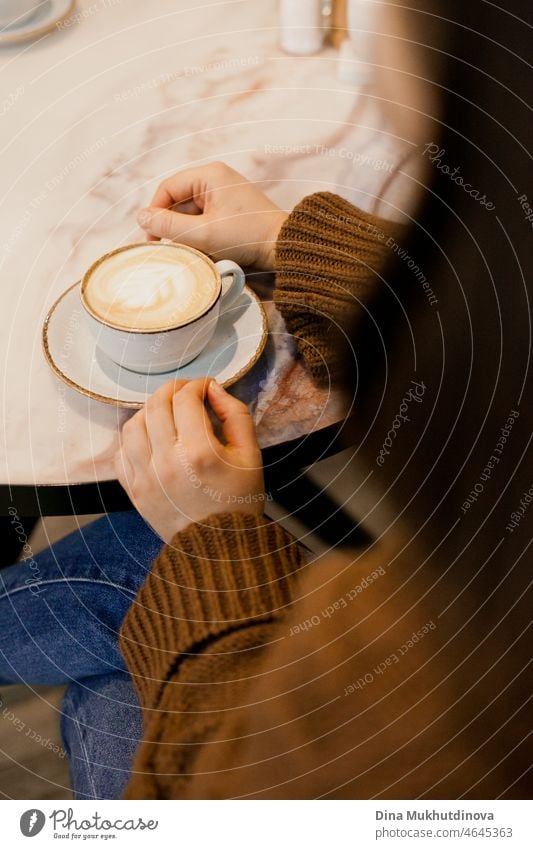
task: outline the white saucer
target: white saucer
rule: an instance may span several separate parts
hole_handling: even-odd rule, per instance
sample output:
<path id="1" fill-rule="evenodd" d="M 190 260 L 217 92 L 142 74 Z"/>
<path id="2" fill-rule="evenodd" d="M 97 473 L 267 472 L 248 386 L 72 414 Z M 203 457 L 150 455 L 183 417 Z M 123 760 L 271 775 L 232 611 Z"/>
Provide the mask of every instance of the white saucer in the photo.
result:
<path id="1" fill-rule="evenodd" d="M 79 293 L 79 283 L 76 283 L 62 294 L 51 308 L 43 324 L 42 339 L 44 354 L 52 370 L 68 385 L 79 392 L 96 400 L 118 406 L 138 409 L 158 387 L 173 378 L 191 379 L 207 376 L 214 377 L 225 387 L 232 385 L 241 378 L 255 365 L 264 349 L 268 336 L 268 324 L 264 309 L 257 296 L 246 286 L 238 301 L 219 320 L 214 336 L 208 345 L 194 361 L 173 372 L 154 375 L 137 374 L 120 367 L 96 348 L 94 339 L 87 325 Z"/>
<path id="2" fill-rule="evenodd" d="M 0 45 L 21 42 L 39 37 L 45 34 L 70 15 L 74 9 L 77 0 L 44 0 L 36 11 L 20 23 L 16 23 L 0 28 Z"/>

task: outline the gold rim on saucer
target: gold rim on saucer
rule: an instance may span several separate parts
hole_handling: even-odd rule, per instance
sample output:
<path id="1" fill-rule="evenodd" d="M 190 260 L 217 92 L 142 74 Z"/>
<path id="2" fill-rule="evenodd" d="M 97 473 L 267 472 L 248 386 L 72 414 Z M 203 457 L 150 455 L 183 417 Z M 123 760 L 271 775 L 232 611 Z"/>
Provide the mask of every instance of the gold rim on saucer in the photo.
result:
<path id="1" fill-rule="evenodd" d="M 94 400 L 116 407 L 134 409 L 141 409 L 144 405 L 145 401 L 122 400 L 98 393 L 77 383 L 62 371 L 53 358 L 49 348 L 48 329 L 50 321 L 59 304 L 76 288 L 80 287 L 80 280 L 67 289 L 58 297 L 49 310 L 43 323 L 41 340 L 44 355 L 51 370 L 67 385 L 81 394 Z M 258 296 L 249 286 L 245 285 L 243 291 L 253 298 L 259 308 L 261 319 L 261 339 L 254 354 L 239 371 L 221 384 L 225 388 L 232 386 L 249 372 L 259 359 L 265 348 L 268 337 L 268 322 L 265 310 Z M 179 378 L 176 372 L 169 372 L 169 381 L 173 373 Z"/>
<path id="2" fill-rule="evenodd" d="M 76 0 L 71 0 L 68 9 L 63 13 L 57 17 L 53 15 L 46 23 L 34 27 L 30 26 L 31 18 L 28 22 L 28 28 L 17 31 L 12 33 L 0 31 L 0 45 L 18 43 L 34 39 L 46 34 L 55 28 L 60 23 L 66 20 L 72 13 L 76 4 Z"/>

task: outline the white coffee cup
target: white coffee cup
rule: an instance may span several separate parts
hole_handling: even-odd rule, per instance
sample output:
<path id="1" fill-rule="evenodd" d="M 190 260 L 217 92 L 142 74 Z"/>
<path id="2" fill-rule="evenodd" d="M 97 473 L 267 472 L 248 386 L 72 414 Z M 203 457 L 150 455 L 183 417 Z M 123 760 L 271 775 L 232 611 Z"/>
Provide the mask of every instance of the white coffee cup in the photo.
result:
<path id="1" fill-rule="evenodd" d="M 92 264 L 83 277 L 80 293 L 87 320 L 99 349 L 121 367 L 140 373 L 162 373 L 175 370 L 196 358 L 209 342 L 214 334 L 219 316 L 235 302 L 242 292 L 245 282 L 244 272 L 235 262 L 224 260 L 215 263 L 203 253 L 185 245 L 164 241 L 136 243 L 109 252 Z"/>
<path id="2" fill-rule="evenodd" d="M 0 26 L 7 26 L 11 24 L 21 24 L 33 14 L 41 4 L 42 0 L 0 0 Z"/>

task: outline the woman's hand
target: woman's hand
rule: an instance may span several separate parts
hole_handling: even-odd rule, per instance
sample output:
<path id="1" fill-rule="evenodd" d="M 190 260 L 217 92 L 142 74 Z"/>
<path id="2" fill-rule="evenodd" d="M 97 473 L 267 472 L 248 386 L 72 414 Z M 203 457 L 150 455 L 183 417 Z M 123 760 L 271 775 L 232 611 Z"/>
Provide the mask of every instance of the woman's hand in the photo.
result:
<path id="1" fill-rule="evenodd" d="M 142 409 L 123 426 L 121 446 L 114 460 L 118 478 L 136 508 L 165 542 L 170 542 L 175 534 L 194 522 L 200 522 L 212 514 L 238 511 L 261 516 L 263 512 L 264 492 L 262 461 L 253 423 L 246 406 L 230 395 L 214 381 L 203 378 L 192 381 L 171 381 L 154 393 Z M 216 437 L 204 403 L 205 397 L 222 425 L 224 444 Z"/>
<path id="2" fill-rule="evenodd" d="M 216 258 L 228 258 L 246 266 L 253 266 L 265 270 L 273 270 L 275 243 L 282 225 L 288 216 L 251 182 L 225 164 L 218 162 L 201 167 L 184 170 L 162 182 L 155 194 L 149 207 L 140 211 L 138 215 L 139 224 L 154 239 L 165 238 L 192 246 Z"/>

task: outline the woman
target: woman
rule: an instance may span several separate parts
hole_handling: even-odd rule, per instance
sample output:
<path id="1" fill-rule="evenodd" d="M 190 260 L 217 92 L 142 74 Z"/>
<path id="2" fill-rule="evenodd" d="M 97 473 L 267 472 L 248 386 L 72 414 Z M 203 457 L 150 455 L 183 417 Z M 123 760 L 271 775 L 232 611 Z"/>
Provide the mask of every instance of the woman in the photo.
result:
<path id="1" fill-rule="evenodd" d="M 529 235 L 526 138 L 525 5 L 515 0 L 504 12 L 489 3 L 428 2 L 387 15 L 377 57 L 384 99 L 402 97 L 399 119 L 418 147 L 428 175 L 413 222 L 405 235 L 327 193 L 306 198 L 287 218 L 239 178 L 221 167 L 178 175 L 163 186 L 142 219 L 151 237 L 170 237 L 242 260 L 244 250 L 256 264 L 277 269 L 276 299 L 316 380 L 329 379 L 327 364 L 355 397 L 359 454 L 394 515 L 388 530 L 366 552 L 337 552 L 308 568 L 291 536 L 262 517 L 260 498 L 229 512 L 226 505 L 262 492 L 260 461 L 251 423 L 243 407 L 211 381 L 164 386 L 125 427 L 116 471 L 140 513 L 167 544 L 159 554 L 158 540 L 137 517 L 113 517 L 45 556 L 82 583 L 79 562 L 115 563 L 100 583 L 112 601 L 97 595 L 98 565 L 88 564 L 87 612 L 79 602 L 75 622 L 68 623 L 63 580 L 60 597 L 46 596 L 17 608 L 22 578 L 10 569 L 0 615 L 17 637 L 0 670 L 2 680 L 75 678 L 67 696 L 65 728 L 78 795 L 124 794 L 127 798 L 298 797 L 472 798 L 527 797 L 531 783 L 531 595 L 528 509 L 532 474 L 527 462 L 531 436 L 530 323 L 526 255 Z M 216 439 L 205 411 L 204 398 L 222 422 L 224 440 Z M 415 67 L 425 69 L 413 80 L 411 52 L 390 47 L 421 42 Z M 247 212 L 245 240 L 227 224 Z M 408 84 L 400 86 L 383 68 L 390 63 Z M 190 467 L 206 486 L 192 491 Z M 143 732 L 129 675 L 142 708 Z M 421 275 L 437 301 L 431 304 Z M 23 622 L 28 640 L 15 633 Z M 130 775 L 127 755 L 136 750 Z"/>

